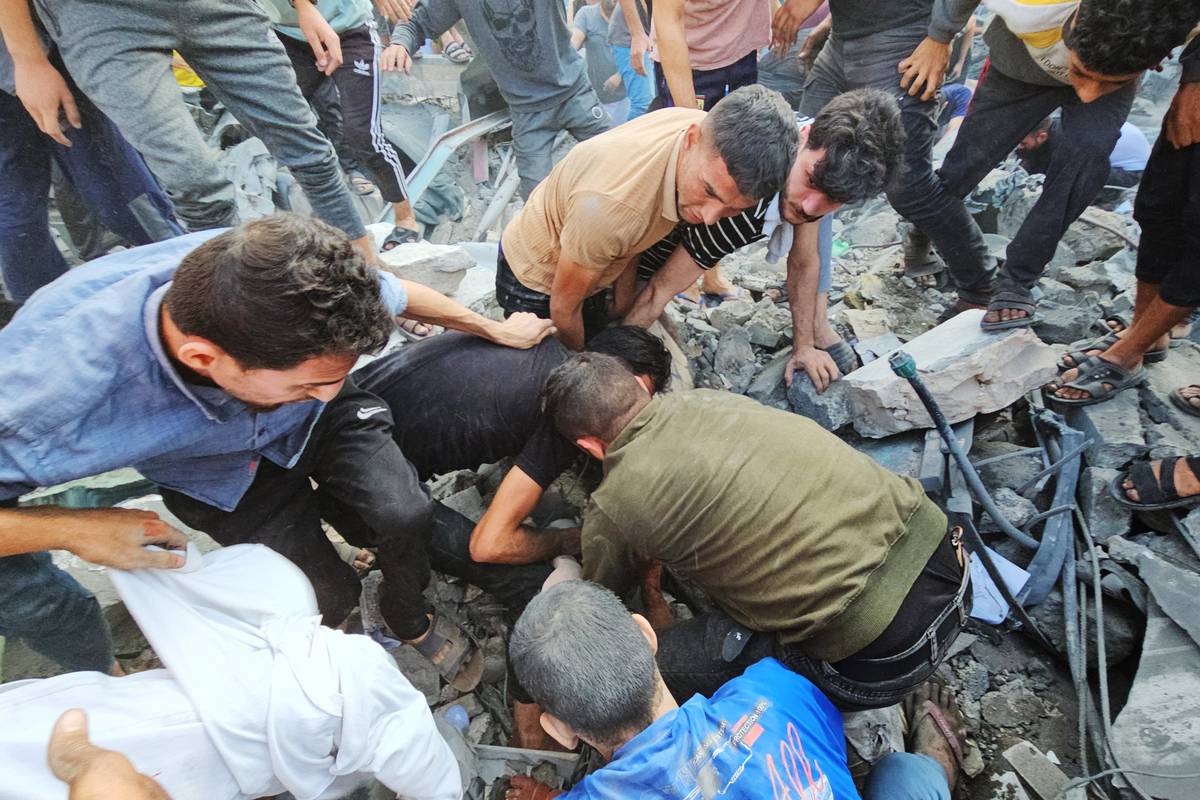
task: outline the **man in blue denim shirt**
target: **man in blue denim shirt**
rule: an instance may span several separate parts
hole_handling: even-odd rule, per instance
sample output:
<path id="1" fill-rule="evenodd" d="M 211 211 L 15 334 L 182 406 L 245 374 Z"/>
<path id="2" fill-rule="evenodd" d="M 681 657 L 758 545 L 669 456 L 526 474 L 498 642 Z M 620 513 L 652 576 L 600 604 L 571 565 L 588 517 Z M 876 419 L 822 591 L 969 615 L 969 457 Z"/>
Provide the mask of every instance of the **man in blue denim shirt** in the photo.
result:
<path id="1" fill-rule="evenodd" d="M 400 639 L 418 640 L 429 627 L 421 594 L 429 567 L 423 551 L 430 503 L 391 438 L 387 406 L 345 381 L 358 356 L 382 348 L 398 315 L 468 331 L 512 347 L 530 347 L 553 330 L 531 315 L 497 324 L 431 290 L 368 267 L 343 234 L 313 219 L 281 213 L 221 233 L 205 231 L 106 257 L 71 272 L 33 296 L 0 335 L 5 361 L 0 370 L 0 505 L 10 506 L 29 490 L 125 466 L 135 467 L 172 497 L 228 516 L 228 525 L 207 531 L 221 542 L 261 541 L 285 553 L 304 569 L 317 539 L 329 553 L 312 498 L 282 492 L 282 482 L 316 480 L 363 516 L 345 525 L 367 544 L 379 547 L 385 582 L 382 611 Z M 116 666 L 96 601 L 51 562 L 46 549 L 65 549 L 92 563 L 124 568 L 179 566 L 179 556 L 142 550 L 144 544 L 181 545 L 183 536 L 150 513 L 118 510 L 14 509 L 0 511 L 0 634 L 20 637 L 69 668 L 107 670 Z M 367 486 L 351 486 L 320 470 L 336 458 L 359 460 L 379 477 Z M 344 588 L 334 597 L 315 586 L 326 618 L 348 610 Z"/>

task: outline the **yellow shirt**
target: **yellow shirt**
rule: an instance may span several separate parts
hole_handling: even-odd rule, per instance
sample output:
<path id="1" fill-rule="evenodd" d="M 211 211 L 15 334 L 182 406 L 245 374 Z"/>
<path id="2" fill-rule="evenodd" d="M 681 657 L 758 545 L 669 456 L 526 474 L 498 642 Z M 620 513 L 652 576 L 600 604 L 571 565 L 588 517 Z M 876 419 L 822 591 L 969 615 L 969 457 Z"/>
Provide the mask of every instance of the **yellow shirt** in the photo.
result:
<path id="1" fill-rule="evenodd" d="M 501 244 L 504 256 L 516 277 L 524 286 L 549 295 L 561 256 L 598 273 L 597 292 L 613 284 L 633 255 L 641 252 L 670 232 L 678 222 L 676 171 L 684 134 L 691 124 L 702 122 L 705 112 L 695 109 L 670 108 L 652 112 L 575 146 L 530 195 L 529 200 L 504 231 Z"/>

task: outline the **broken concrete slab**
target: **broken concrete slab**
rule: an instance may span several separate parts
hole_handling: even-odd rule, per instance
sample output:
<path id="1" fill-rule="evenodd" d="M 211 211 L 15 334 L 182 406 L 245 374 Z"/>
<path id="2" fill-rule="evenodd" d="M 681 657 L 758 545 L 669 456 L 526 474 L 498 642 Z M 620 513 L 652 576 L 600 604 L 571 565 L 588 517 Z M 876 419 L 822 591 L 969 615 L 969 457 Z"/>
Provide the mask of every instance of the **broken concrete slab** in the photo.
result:
<path id="1" fill-rule="evenodd" d="M 402 278 L 426 285 L 441 293 L 453 293 L 464 278 L 466 271 L 476 265 L 475 259 L 462 246 L 433 244 L 426 242 L 418 242 L 400 245 L 378 255 L 382 268 Z"/>
<path id="2" fill-rule="evenodd" d="M 995 334 L 985 333 L 978 327 L 984 311 L 971 309 L 910 341 L 904 348 L 915 359 L 923 379 L 951 423 L 963 421 L 981 413 L 990 413 L 1009 406 L 1029 391 L 1042 385 L 1057 374 L 1055 352 L 1027 329 Z M 881 437 L 911 429 L 932 427 L 932 421 L 908 383 L 894 374 L 886 360 L 877 360 L 866 365 L 842 379 L 849 386 L 847 395 L 856 431 L 866 437 Z"/>
<path id="3" fill-rule="evenodd" d="M 763 299 L 754 308 L 754 313 L 746 324 L 751 343 L 760 346 L 772 349 L 779 347 L 783 340 L 790 338 L 792 319 L 790 311 L 785 307 L 778 305 L 769 299 Z"/>
<path id="4" fill-rule="evenodd" d="M 861 310 L 851 309 L 844 312 L 845 321 L 853 331 L 856 337 L 860 339 L 870 339 L 890 334 L 894 325 L 891 314 L 886 310 L 878 308 Z"/>
<path id="5" fill-rule="evenodd" d="M 980 699 L 982 716 L 985 721 L 997 727 L 1015 727 L 1033 724 L 1045 714 L 1045 709 L 1037 695 L 1025 687 L 1014 683 L 1005 686 L 1004 691 L 989 691 Z"/>
<path id="6" fill-rule="evenodd" d="M 1123 661 L 1136 651 L 1141 624 L 1141 617 L 1136 610 L 1124 603 L 1108 597 L 1104 597 L 1104 616 L 1106 651 L 1106 665 L 1110 667 Z M 1041 603 L 1027 610 L 1042 631 L 1061 653 L 1066 651 L 1066 640 L 1064 630 L 1062 597 L 1060 591 L 1056 589 L 1049 593 Z M 1089 639 L 1087 650 L 1090 669 L 1096 668 L 1096 653 L 1097 649 L 1095 608 L 1093 603 L 1088 604 L 1088 625 Z"/>
<path id="7" fill-rule="evenodd" d="M 1033 330 L 1044 341 L 1050 343 L 1070 343 L 1086 337 L 1089 333 L 1094 322 L 1101 314 L 1098 299 L 1093 302 L 1089 302 L 1095 295 L 1076 295 L 1075 302 L 1063 303 L 1044 298 L 1039 301 L 1036 313 L 1037 317 L 1032 326 Z"/>
<path id="8" fill-rule="evenodd" d="M 1109 742 L 1118 764 L 1129 770 L 1123 777 L 1147 795 L 1166 800 L 1193 800 L 1200 795 L 1200 776 L 1196 773 L 1200 758 L 1200 727 L 1196 724 L 1195 703 L 1200 694 L 1200 649 L 1188 634 L 1168 616 L 1153 598 L 1148 604 L 1148 617 L 1141 661 L 1126 704 L 1113 724 Z"/>
<path id="9" fill-rule="evenodd" d="M 1063 243 L 1073 251 L 1079 263 L 1107 259 L 1124 249 L 1126 245 L 1125 240 L 1107 228 L 1123 232 L 1127 229 L 1129 217 L 1093 206 L 1086 209 L 1079 219 L 1072 223 L 1062 238 Z"/>
<path id="10" fill-rule="evenodd" d="M 885 357 L 895 350 L 903 346 L 901 341 L 892 331 L 884 334 L 864 339 L 860 338 L 852 345 L 863 364 Z"/>
<path id="11" fill-rule="evenodd" d="M 437 703 L 440 696 L 440 676 L 437 668 L 424 656 L 411 646 L 404 644 L 390 651 L 399 669 L 414 687 L 423 694 L 430 705 Z"/>
<path id="12" fill-rule="evenodd" d="M 1131 510 L 1117 501 L 1111 494 L 1110 485 L 1119 470 L 1097 467 L 1087 467 L 1082 473 L 1079 486 L 1080 509 L 1087 523 L 1093 541 L 1102 542 L 1113 536 L 1128 534 L 1133 514 Z"/>
<path id="13" fill-rule="evenodd" d="M 992 499 L 1005 519 L 1017 528 L 1021 528 L 1038 513 L 1038 509 L 1033 502 L 1017 494 L 1012 488 L 1002 487 L 991 493 Z M 981 516 L 979 528 L 980 533 L 999 533 L 1002 529 L 986 510 Z"/>
<path id="14" fill-rule="evenodd" d="M 746 324 L 755 313 L 755 305 L 749 300 L 739 298 L 725 301 L 708 313 L 708 321 L 711 326 L 718 331 L 723 332 L 732 328 Z"/>
<path id="15" fill-rule="evenodd" d="M 714 369 L 727 383 L 730 390 L 736 393 L 742 393 L 748 388 L 757 371 L 757 366 L 747 331 L 741 327 L 733 327 L 725 331 L 720 337 L 714 359 Z"/>
<path id="16" fill-rule="evenodd" d="M 1029 742 L 1023 740 L 1003 751 L 1003 757 L 1012 767 L 1021 779 L 1040 800 L 1057 800 L 1062 794 L 1069 780 L 1065 773 L 1044 754 Z"/>
<path id="17" fill-rule="evenodd" d="M 1200 597 L 1200 574 L 1185 568 L 1155 553 L 1148 548 L 1128 541 L 1119 536 L 1108 541 L 1109 553 L 1114 559 L 1136 565 L 1141 578 L 1147 585 L 1154 599 L 1166 614 L 1189 634 L 1196 644 L 1200 646 L 1200 611 L 1196 598 Z"/>
<path id="18" fill-rule="evenodd" d="M 776 354 L 758 374 L 745 392 L 747 396 L 765 405 L 784 410 L 791 410 L 787 395 L 787 388 L 784 381 L 784 376 L 786 365 L 791 355 L 790 350 L 785 350 Z"/>
<path id="19" fill-rule="evenodd" d="M 912 431 L 882 439 L 874 439 L 856 443 L 855 448 L 867 455 L 882 466 L 899 475 L 915 478 L 919 478 L 925 450 L 926 435 L 921 432 Z"/>
<path id="20" fill-rule="evenodd" d="M 1126 390 L 1117 394 L 1107 401 L 1088 406 L 1067 408 L 1065 417 L 1071 426 L 1084 432 L 1092 442 L 1085 454 L 1085 460 L 1089 466 L 1117 469 L 1124 467 L 1132 460 L 1145 456 L 1149 449 L 1145 437 L 1140 415 L 1138 392 Z"/>
<path id="21" fill-rule="evenodd" d="M 801 373 L 794 376 L 791 387 L 787 389 L 787 397 L 794 412 L 811 419 L 827 430 L 836 431 L 850 423 L 851 416 L 846 397 L 847 388 L 844 380 L 838 380 L 831 383 L 823 393 L 818 393 L 816 388 L 806 374 Z"/>

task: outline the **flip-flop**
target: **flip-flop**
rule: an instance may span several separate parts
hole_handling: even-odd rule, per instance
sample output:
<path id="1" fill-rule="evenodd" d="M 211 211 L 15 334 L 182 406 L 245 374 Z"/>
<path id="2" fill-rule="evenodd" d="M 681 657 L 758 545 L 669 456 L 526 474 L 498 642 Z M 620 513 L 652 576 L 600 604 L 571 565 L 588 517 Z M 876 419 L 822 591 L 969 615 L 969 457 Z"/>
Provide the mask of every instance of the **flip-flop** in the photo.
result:
<path id="1" fill-rule="evenodd" d="M 461 44 L 457 42 L 452 42 L 451 44 L 443 48 L 443 54 L 450 62 L 457 64 L 465 64 L 472 60 L 472 54 Z"/>
<path id="2" fill-rule="evenodd" d="M 1100 329 L 1106 332 L 1106 335 L 1120 333 L 1130 327 L 1130 321 L 1125 315 L 1113 313 L 1101 318 L 1096 324 Z M 1107 323 L 1116 323 L 1118 327 L 1112 327 Z"/>
<path id="3" fill-rule="evenodd" d="M 964 755 L 963 748 L 965 733 L 957 731 L 942 709 L 929 698 L 918 704 L 915 692 L 905 699 L 903 706 L 910 736 L 914 735 L 921 721 L 928 716 L 934 723 L 938 731 L 948 744 L 961 774 L 964 767 Z M 942 686 L 942 682 L 935 679 L 929 682 Z"/>
<path id="4" fill-rule="evenodd" d="M 674 299 L 686 306 L 702 309 L 706 307 L 705 295 L 701 295 L 699 300 L 694 299 L 683 293 L 674 294 Z"/>
<path id="5" fill-rule="evenodd" d="M 1119 392 L 1139 385 L 1145 382 L 1146 376 L 1144 368 L 1140 366 L 1134 370 L 1128 370 L 1116 364 L 1097 357 L 1089 357 L 1078 366 L 1079 372 L 1075 380 L 1056 385 L 1047 384 L 1048 400 L 1058 405 L 1075 407 L 1092 405 L 1109 400 Z M 1069 388 L 1088 393 L 1087 397 L 1077 399 L 1057 397 L 1056 392 L 1063 388 Z"/>
<path id="6" fill-rule="evenodd" d="M 387 252 L 403 244 L 415 243 L 421 241 L 421 236 L 418 230 L 397 226 L 393 229 L 384 240 L 380 248 L 380 252 Z"/>
<path id="7" fill-rule="evenodd" d="M 356 172 L 351 172 L 349 175 L 349 182 L 352 190 L 357 194 L 361 196 L 372 194 L 377 189 L 376 185 L 364 176 Z"/>
<path id="8" fill-rule="evenodd" d="M 982 330 L 986 332 L 995 332 L 1005 330 L 1028 327 L 1037 321 L 1036 309 L 1037 303 L 1029 291 L 1022 289 L 1020 290 L 1002 290 L 995 295 L 987 307 L 988 312 L 1007 310 L 1017 310 L 1026 312 L 1026 316 L 1005 320 L 998 320 L 993 322 L 981 321 L 980 325 Z"/>
<path id="9" fill-rule="evenodd" d="M 1188 386 L 1177 388 L 1170 393 L 1169 398 L 1172 404 L 1176 406 L 1181 411 L 1192 416 L 1200 417 L 1200 407 L 1189 402 L 1188 398 L 1183 395 L 1183 391 L 1188 388 L 1192 388 L 1193 384 Z"/>
<path id="10" fill-rule="evenodd" d="M 423 641 L 412 646 L 438 668 L 441 676 L 452 686 L 462 692 L 472 692 L 478 685 L 482 677 L 484 662 L 482 650 L 475 646 L 465 631 L 443 616 L 437 614 L 431 623 L 429 633 Z"/>
<path id="11" fill-rule="evenodd" d="M 716 300 L 715 304 L 719 304 L 728 300 L 740 299 L 743 295 L 743 289 L 740 287 L 736 287 L 733 291 L 714 293 L 707 292 L 703 293 L 703 298 L 710 298 Z"/>
<path id="12" fill-rule="evenodd" d="M 1162 459 L 1158 478 L 1154 474 L 1149 461 L 1136 461 L 1130 468 L 1119 473 L 1110 483 L 1110 494 L 1121 504 L 1130 508 L 1148 511 L 1186 507 L 1200 504 L 1200 495 L 1180 496 L 1175 488 L 1175 470 L 1180 457 L 1169 457 Z M 1200 474 L 1200 456 L 1188 456 L 1183 459 L 1195 474 Z M 1134 489 L 1144 501 L 1135 502 L 1130 499 L 1123 484 L 1127 480 L 1131 481 Z M 1162 476 L 1170 474 L 1170 481 L 1164 484 Z"/>
<path id="13" fill-rule="evenodd" d="M 859 360 L 856 352 L 844 339 L 840 339 L 829 346 L 817 348 L 828 353 L 833 359 L 840 373 L 844 376 L 858 368 Z"/>
<path id="14" fill-rule="evenodd" d="M 412 342 L 423 340 L 437 334 L 439 331 L 437 327 L 414 320 L 401 317 L 397 321 L 397 332 L 404 338 Z M 417 331 L 416 328 L 423 324 L 428 330 L 423 333 Z"/>

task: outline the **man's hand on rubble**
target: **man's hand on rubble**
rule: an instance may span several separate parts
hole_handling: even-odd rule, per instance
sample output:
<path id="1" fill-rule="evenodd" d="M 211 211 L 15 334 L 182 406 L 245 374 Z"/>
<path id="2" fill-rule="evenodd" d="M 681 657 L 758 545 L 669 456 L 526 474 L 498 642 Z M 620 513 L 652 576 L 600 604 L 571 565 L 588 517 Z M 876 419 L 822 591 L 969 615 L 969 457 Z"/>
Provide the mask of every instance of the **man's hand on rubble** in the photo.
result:
<path id="1" fill-rule="evenodd" d="M 188 542 L 187 537 L 163 521 L 154 512 L 132 509 L 110 508 L 106 509 L 72 510 L 54 509 L 46 511 L 44 525 L 56 527 L 61 540 L 61 546 L 84 560 L 94 564 L 121 569 L 172 568 L 183 566 L 185 559 L 177 553 L 147 550 L 146 545 L 155 545 L 170 549 L 185 549 Z"/>
<path id="2" fill-rule="evenodd" d="M 833 381 L 837 380 L 841 375 L 836 363 L 828 352 L 812 346 L 801 346 L 794 347 L 792 354 L 785 366 L 784 377 L 786 385 L 790 387 L 794 379 L 796 370 L 801 369 L 806 373 L 819 393 L 823 393 Z"/>
<path id="3" fill-rule="evenodd" d="M 381 68 L 386 72 L 398 72 L 409 73 L 412 66 L 412 60 L 410 55 L 406 48 L 400 45 L 394 44 L 383 50 L 381 57 Z"/>
<path id="4" fill-rule="evenodd" d="M 772 21 L 772 27 L 771 48 L 779 58 L 783 58 L 790 50 L 802 25 L 817 9 L 821 5 L 821 0 L 784 0 L 774 14 Z"/>
<path id="5" fill-rule="evenodd" d="M 391 23 L 395 24 L 399 22 L 408 22 L 411 17 L 414 4 L 412 0 L 374 0 L 374 4 L 381 15 Z"/>
<path id="6" fill-rule="evenodd" d="M 301 32 L 313 51 L 317 66 L 326 76 L 331 76 L 341 64 L 343 60 L 339 37 L 310 0 L 294 0 Z"/>
<path id="7" fill-rule="evenodd" d="M 41 131 L 62 145 L 70 147 L 71 143 L 64 133 L 64 123 L 76 129 L 82 128 L 82 120 L 73 96 L 61 74 L 44 57 L 31 63 L 14 62 L 14 73 L 16 94 Z"/>
<path id="8" fill-rule="evenodd" d="M 1178 149 L 1200 142 L 1200 81 L 1181 84 L 1166 115 L 1165 130 L 1169 142 Z"/>
<path id="9" fill-rule="evenodd" d="M 942 43 L 926 36 L 910 56 L 899 63 L 898 70 L 901 74 L 900 87 L 907 90 L 909 96 L 919 96 L 922 101 L 931 100 L 942 83 L 949 61 L 950 43 Z"/>
<path id="10" fill-rule="evenodd" d="M 48 747 L 47 760 L 51 770 L 56 777 L 68 784 L 70 800 L 109 800 L 114 797 L 124 800 L 169 800 L 167 793 L 152 779 L 137 772 L 128 758 L 117 752 L 100 748 L 91 742 L 88 735 L 87 717 L 82 709 L 70 709 L 61 715 L 54 726 Z"/>

